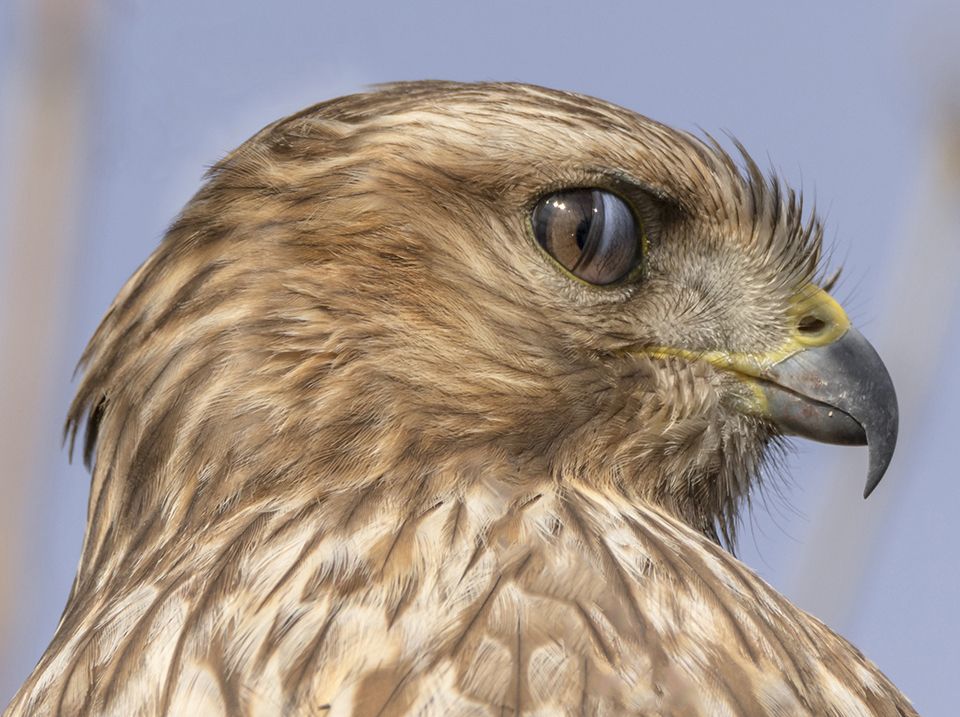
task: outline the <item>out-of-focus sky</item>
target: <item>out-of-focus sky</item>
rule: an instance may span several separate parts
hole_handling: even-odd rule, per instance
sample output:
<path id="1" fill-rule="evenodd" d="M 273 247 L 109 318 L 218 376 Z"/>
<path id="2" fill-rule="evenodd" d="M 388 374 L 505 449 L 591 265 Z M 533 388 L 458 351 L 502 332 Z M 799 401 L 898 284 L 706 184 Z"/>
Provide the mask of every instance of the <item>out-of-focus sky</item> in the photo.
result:
<path id="1" fill-rule="evenodd" d="M 80 26 L 84 43 L 72 82 L 76 120 L 63 153 L 72 156 L 62 249 L 51 251 L 53 315 L 35 319 L 38 335 L 52 326 L 35 394 L 31 452 L 18 475 L 0 477 L 16 483 L 18 532 L 2 550 L 21 557 L 14 583 L 13 619 L 0 645 L 0 706 L 5 706 L 47 645 L 69 591 L 83 537 L 89 474 L 59 447 L 62 421 L 74 387 L 71 374 L 86 342 L 120 287 L 157 244 L 169 222 L 198 187 L 204 169 L 263 126 L 304 106 L 380 82 L 424 78 L 523 81 L 597 96 L 679 128 L 740 139 L 759 164 L 776 170 L 824 215 L 835 260 L 846 267 L 836 296 L 888 363 L 902 403 L 901 446 L 887 477 L 867 503 L 859 499 L 866 471 L 866 451 L 800 444 L 788 463 L 791 475 L 755 502 L 755 515 L 742 532 L 740 556 L 766 579 L 859 646 L 928 715 L 955 715 L 960 656 L 960 531 L 956 531 L 958 399 L 956 288 L 960 281 L 953 244 L 960 244 L 960 129 L 960 7 L 928 0 L 813 0 L 805 3 L 600 1 L 508 2 L 272 0 L 268 3 L 203 0 L 19 0 L 0 5 L 0 298 L 16 279 L 17 213 L 23 209 L 23 137 L 28 131 L 32 57 L 46 25 L 36 19 L 41 4 Z M 10 318 L 0 305 L 0 346 L 12 362 Z M 0 420 L 15 421 L 26 412 L 0 404 Z M 63 210 L 59 193 L 31 198 Z"/>

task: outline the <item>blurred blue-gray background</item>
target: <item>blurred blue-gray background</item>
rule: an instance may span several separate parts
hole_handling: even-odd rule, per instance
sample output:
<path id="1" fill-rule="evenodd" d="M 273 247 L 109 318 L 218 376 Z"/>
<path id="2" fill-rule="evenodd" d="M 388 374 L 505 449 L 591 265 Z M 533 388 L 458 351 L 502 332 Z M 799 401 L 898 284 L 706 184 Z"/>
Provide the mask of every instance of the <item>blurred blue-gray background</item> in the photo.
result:
<path id="1" fill-rule="evenodd" d="M 60 441 L 76 360 L 113 297 L 159 241 L 167 225 L 198 186 L 204 169 L 265 124 L 312 103 L 385 81 L 423 78 L 524 81 L 598 96 L 679 128 L 737 137 L 760 164 L 776 170 L 824 214 L 834 262 L 846 266 L 836 297 L 886 360 L 902 401 L 901 443 L 889 473 L 869 502 L 861 500 L 867 451 L 798 444 L 787 475 L 757 499 L 741 538 L 740 554 L 761 576 L 858 645 L 928 716 L 956 714 L 960 648 L 960 532 L 956 528 L 960 491 L 957 467 L 960 389 L 957 290 L 960 278 L 960 5 L 929 0 L 814 0 L 807 3 L 598 1 L 508 2 L 274 0 L 257 4 L 232 0 L 10 0 L 0 3 L 0 707 L 6 705 L 51 638 L 69 590 L 83 537 L 89 476 L 77 459 L 71 467 Z"/>

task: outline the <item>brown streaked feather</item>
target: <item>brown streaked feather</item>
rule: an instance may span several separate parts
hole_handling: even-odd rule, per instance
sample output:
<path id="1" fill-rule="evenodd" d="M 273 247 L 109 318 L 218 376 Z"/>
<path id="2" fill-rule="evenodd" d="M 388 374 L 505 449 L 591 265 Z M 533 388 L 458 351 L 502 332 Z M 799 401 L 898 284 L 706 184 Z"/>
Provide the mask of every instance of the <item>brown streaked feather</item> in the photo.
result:
<path id="1" fill-rule="evenodd" d="M 77 578 L 54 641 L 5 716 L 36 715 L 626 715 L 913 715 L 911 705 L 857 649 L 785 600 L 718 545 L 733 542 L 742 504 L 779 440 L 773 426 L 735 411 L 736 380 L 699 361 L 642 356 L 627 348 L 680 341 L 693 351 L 765 351 L 781 343 L 790 293 L 820 272 L 822 231 L 815 217 L 804 220 L 800 197 L 764 175 L 740 147 L 744 171 L 720 148 L 598 100 L 521 84 L 404 83 L 319 104 L 269 126 L 217 164 L 155 252 L 121 291 L 82 357 L 84 374 L 66 423 L 71 442 L 84 431 L 84 458 L 93 470 L 88 526 Z M 613 189 L 633 201 L 649 235 L 648 265 L 639 280 L 600 291 L 570 280 L 535 246 L 527 216 L 540 197 L 561 188 L 594 186 Z"/>

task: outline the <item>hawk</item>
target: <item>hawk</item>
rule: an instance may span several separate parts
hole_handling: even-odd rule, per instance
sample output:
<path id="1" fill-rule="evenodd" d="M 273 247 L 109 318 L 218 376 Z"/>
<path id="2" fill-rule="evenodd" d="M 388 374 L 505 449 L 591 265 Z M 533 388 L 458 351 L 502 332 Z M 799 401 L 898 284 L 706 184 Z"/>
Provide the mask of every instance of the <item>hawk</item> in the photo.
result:
<path id="1" fill-rule="evenodd" d="M 55 637 L 5 715 L 395 716 L 436 715 L 915 715 L 910 703 L 854 646 L 788 602 L 728 552 L 751 490 L 775 467 L 788 435 L 870 447 L 868 494 L 882 477 L 897 439 L 897 401 L 884 365 L 829 294 L 822 272 L 820 223 L 803 215 L 801 199 L 747 157 L 737 163 L 713 141 L 698 139 L 596 99 L 521 84 L 401 83 L 316 105 L 268 126 L 218 163 L 152 255 L 119 293 L 82 357 L 84 373 L 66 425 L 72 442 L 79 432 L 92 477 L 87 528 L 78 573 Z"/>

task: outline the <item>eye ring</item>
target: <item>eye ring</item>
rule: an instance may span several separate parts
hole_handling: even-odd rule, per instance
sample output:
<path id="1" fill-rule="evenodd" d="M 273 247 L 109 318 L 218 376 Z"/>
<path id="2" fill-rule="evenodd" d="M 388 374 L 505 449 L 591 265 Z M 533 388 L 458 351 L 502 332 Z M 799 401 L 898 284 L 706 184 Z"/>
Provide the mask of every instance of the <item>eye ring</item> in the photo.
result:
<path id="1" fill-rule="evenodd" d="M 596 188 L 575 188 L 552 193 L 539 201 L 530 215 L 534 236 L 540 247 L 573 276 L 587 283 L 598 286 L 607 286 L 620 282 L 634 271 L 642 261 L 644 246 L 642 222 L 627 202 L 612 192 Z"/>

